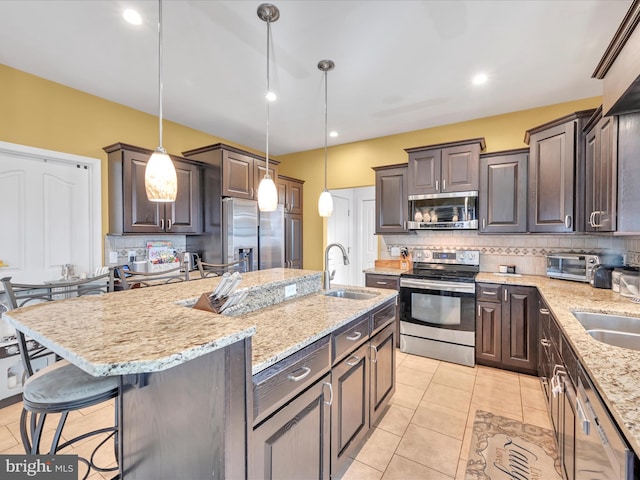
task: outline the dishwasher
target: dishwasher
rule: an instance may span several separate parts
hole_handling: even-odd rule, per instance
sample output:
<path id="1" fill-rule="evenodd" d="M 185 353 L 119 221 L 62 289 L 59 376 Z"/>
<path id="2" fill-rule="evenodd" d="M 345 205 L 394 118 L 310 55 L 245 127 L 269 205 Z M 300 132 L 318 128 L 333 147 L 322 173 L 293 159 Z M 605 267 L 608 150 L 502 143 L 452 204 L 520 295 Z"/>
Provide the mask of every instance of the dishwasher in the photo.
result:
<path id="1" fill-rule="evenodd" d="M 575 480 L 634 480 L 634 454 L 625 441 L 586 374 L 578 367 L 578 382 L 576 394 L 575 457 Z"/>

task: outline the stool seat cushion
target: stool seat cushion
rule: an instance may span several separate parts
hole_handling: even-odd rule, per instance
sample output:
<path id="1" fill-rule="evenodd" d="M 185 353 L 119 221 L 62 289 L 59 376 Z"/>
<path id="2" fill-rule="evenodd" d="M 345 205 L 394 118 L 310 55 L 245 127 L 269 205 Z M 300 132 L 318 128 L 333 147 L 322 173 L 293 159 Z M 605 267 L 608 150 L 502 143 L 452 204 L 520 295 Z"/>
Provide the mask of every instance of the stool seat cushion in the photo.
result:
<path id="1" fill-rule="evenodd" d="M 96 377 L 91 375 L 65 360 L 61 360 L 37 372 L 25 382 L 23 393 L 24 400 L 34 404 L 56 405 L 92 399 L 98 396 L 105 395 L 112 391 L 116 392 L 118 387 L 118 376 Z"/>

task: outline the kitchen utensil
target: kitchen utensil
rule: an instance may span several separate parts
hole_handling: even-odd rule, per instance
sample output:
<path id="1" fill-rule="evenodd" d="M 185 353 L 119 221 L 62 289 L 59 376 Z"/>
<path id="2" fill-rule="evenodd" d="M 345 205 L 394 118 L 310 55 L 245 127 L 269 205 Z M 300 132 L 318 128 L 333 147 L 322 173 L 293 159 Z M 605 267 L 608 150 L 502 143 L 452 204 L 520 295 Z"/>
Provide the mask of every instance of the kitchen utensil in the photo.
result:
<path id="1" fill-rule="evenodd" d="M 235 272 L 230 276 L 228 281 L 220 293 L 220 296 L 228 296 L 233 289 L 241 282 L 242 278 L 239 272 Z"/>
<path id="2" fill-rule="evenodd" d="M 222 294 L 222 290 L 226 285 L 229 280 L 229 277 L 232 275 L 228 272 L 225 272 L 222 276 L 222 278 L 218 285 L 212 294 L 211 297 L 215 299 L 219 298 Z"/>

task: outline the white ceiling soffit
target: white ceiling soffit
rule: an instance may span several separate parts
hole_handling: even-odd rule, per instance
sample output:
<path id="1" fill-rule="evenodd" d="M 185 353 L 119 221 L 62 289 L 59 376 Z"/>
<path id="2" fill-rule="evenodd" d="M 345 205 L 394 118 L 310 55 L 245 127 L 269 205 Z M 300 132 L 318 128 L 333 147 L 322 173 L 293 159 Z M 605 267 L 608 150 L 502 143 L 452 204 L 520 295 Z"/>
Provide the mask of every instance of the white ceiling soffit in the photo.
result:
<path id="1" fill-rule="evenodd" d="M 282 15 L 272 26 L 271 83 L 279 98 L 271 107 L 270 150 L 275 156 L 324 146 L 324 98 L 323 73 L 316 68 L 320 59 L 332 59 L 337 67 L 328 74 L 328 103 L 329 129 L 339 131 L 339 137 L 329 139 L 329 146 L 599 95 L 602 83 L 590 76 L 630 5 L 631 0 L 405 1 L 383 1 L 273 0 Z M 0 2 L 0 63 L 153 114 L 157 114 L 157 1 L 4 0 Z M 260 1 L 224 1 L 164 0 L 164 115 L 166 119 L 263 151 L 265 146 L 266 24 L 255 14 Z M 135 8 L 142 14 L 143 24 L 136 28 L 121 19 L 124 8 Z M 490 80 L 483 86 L 472 85 L 471 77 L 482 70 Z"/>

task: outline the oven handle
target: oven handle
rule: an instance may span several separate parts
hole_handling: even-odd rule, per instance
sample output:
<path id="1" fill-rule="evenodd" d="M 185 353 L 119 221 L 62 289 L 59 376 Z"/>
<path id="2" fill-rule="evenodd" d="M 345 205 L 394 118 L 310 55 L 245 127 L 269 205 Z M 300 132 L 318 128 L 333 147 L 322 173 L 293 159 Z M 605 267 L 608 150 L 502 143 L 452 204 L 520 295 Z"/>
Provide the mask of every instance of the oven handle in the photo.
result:
<path id="1" fill-rule="evenodd" d="M 425 280 L 401 278 L 400 283 L 400 288 L 405 287 L 429 290 L 435 290 L 458 293 L 475 293 L 475 283 L 470 283 L 440 282 L 429 280 Z"/>

